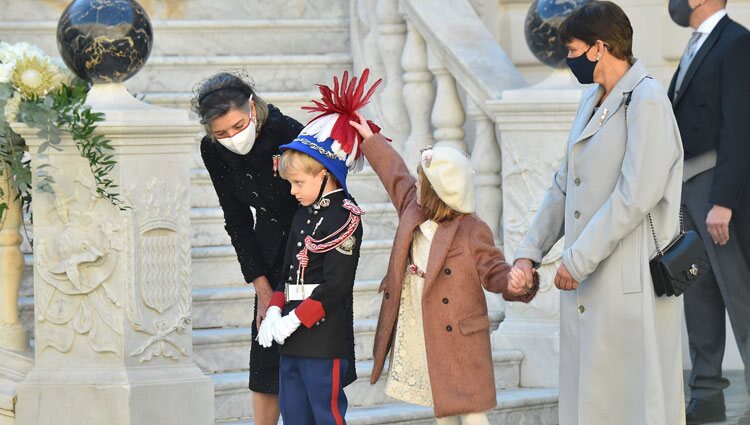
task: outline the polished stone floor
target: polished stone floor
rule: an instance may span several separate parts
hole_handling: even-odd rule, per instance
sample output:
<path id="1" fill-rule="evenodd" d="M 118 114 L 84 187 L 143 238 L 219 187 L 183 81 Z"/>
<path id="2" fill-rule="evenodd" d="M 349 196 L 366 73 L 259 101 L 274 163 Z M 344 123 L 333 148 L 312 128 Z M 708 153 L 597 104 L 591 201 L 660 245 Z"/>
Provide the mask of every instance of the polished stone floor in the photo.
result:
<path id="1" fill-rule="evenodd" d="M 730 387 L 725 390 L 725 399 L 727 411 L 727 421 L 723 422 L 715 423 L 715 425 L 750 425 L 750 397 L 747 392 L 742 371 L 725 371 L 724 374 L 730 381 Z M 686 377 L 686 404 L 689 400 L 687 381 L 687 374 Z"/>

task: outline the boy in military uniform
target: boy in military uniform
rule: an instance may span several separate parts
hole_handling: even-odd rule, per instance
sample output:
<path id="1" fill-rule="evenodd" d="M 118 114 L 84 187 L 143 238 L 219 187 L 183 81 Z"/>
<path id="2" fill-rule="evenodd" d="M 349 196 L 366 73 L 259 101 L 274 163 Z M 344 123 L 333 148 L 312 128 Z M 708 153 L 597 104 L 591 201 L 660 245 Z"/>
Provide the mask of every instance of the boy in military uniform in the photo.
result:
<path id="1" fill-rule="evenodd" d="M 358 86 L 356 77 L 350 83 L 345 72 L 340 91 L 338 81 L 334 77 L 334 91 L 324 85 L 319 87 L 324 98 L 308 110 L 321 113 L 308 124 L 294 141 L 281 147 L 283 153 L 279 165 L 279 174 L 291 183 L 291 192 L 303 206 L 294 217 L 286 251 L 285 272 L 274 293 L 257 337 L 262 346 L 269 347 L 274 340 L 281 346 L 279 401 L 283 422 L 298 425 L 343 425 L 348 402 L 342 388 L 355 380 L 353 314 L 353 287 L 362 238 L 361 210 L 351 198 L 346 183 L 347 172 L 361 167 L 363 159 L 359 150 L 359 136 L 349 124 L 355 112 L 366 104 L 380 80 L 364 95 L 368 71 L 364 71 Z M 369 123 L 375 131 L 379 130 L 373 123 Z"/>

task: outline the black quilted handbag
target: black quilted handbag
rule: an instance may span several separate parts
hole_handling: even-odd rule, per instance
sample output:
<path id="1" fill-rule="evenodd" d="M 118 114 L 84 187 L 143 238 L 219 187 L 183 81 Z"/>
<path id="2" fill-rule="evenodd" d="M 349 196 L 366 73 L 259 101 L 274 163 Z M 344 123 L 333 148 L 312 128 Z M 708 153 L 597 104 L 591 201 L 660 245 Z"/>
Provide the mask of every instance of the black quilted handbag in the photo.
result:
<path id="1" fill-rule="evenodd" d="M 680 234 L 664 250 L 660 249 L 652 219 L 649 213 L 648 217 L 657 252 L 656 256 L 651 260 L 649 264 L 655 292 L 657 296 L 679 296 L 691 285 L 698 281 L 704 274 L 710 271 L 710 263 L 702 239 L 694 230 L 685 231 L 682 209 L 680 211 Z"/>

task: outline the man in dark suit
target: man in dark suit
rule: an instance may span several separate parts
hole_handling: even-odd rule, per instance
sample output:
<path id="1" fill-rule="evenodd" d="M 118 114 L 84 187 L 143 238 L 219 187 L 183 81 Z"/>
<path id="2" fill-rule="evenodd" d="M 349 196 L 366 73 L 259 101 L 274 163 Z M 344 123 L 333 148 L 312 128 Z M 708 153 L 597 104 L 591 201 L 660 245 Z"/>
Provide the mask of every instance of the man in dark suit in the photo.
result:
<path id="1" fill-rule="evenodd" d="M 672 19 L 679 25 L 692 27 L 694 31 L 670 85 L 669 93 L 681 133 L 685 157 L 683 199 L 686 226 L 699 232 L 706 246 L 713 270 L 706 278 L 685 292 L 685 311 L 693 366 L 690 378 L 691 400 L 686 411 L 688 424 L 699 424 L 725 420 L 724 390 L 730 383 L 721 375 L 725 343 L 725 309 L 728 313 L 745 367 L 746 384 L 750 393 L 750 362 L 750 263 L 747 253 L 750 222 L 750 92 L 750 31 L 727 17 L 725 0 L 670 0 L 669 9 Z"/>

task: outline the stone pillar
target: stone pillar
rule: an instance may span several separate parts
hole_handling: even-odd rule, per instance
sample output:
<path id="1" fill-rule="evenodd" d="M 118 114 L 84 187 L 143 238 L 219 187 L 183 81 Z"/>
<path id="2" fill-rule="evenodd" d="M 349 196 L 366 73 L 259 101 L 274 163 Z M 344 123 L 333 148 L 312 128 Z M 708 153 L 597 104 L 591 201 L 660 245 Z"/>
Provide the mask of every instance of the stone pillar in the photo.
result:
<path id="1" fill-rule="evenodd" d="M 547 88 L 550 81 L 569 81 L 564 71 L 557 71 L 545 85 L 523 89 L 504 91 L 502 100 L 487 103 L 488 108 L 494 112 L 497 129 L 500 133 L 502 160 L 503 227 L 504 249 L 509 261 L 514 258 L 514 251 L 518 248 L 564 154 L 568 136 L 580 96 L 580 88 L 573 85 L 563 85 L 570 88 Z M 492 335 L 494 349 L 517 349 L 525 353 L 521 368 L 521 387 L 557 387 L 559 362 L 559 291 L 554 287 L 553 280 L 556 269 L 560 262 L 562 249 L 560 241 L 546 256 L 540 269 L 541 287 L 537 296 L 530 304 L 516 303 L 507 303 L 504 321 Z"/>
<path id="2" fill-rule="evenodd" d="M 406 25 L 398 9 L 399 0 L 378 0 L 376 8 L 378 24 L 378 45 L 383 66 L 384 76 L 384 86 L 377 96 L 377 105 L 389 135 L 393 140 L 393 145 L 399 152 L 403 152 L 405 139 L 409 132 L 409 124 L 402 94 L 403 86 L 401 60 L 406 37 Z"/>
<path id="3" fill-rule="evenodd" d="M 463 126 L 465 122 L 465 112 L 457 88 L 455 79 L 444 65 L 442 60 L 433 49 L 428 47 L 428 67 L 435 77 L 436 85 L 436 93 L 435 102 L 432 110 L 431 119 L 434 129 L 434 137 L 436 144 L 451 146 L 467 153 L 467 147 L 464 139 L 465 133 Z"/>
<path id="4" fill-rule="evenodd" d="M 414 165 L 420 161 L 420 149 L 432 144 L 434 140 L 430 125 L 430 117 L 435 97 L 435 89 L 433 85 L 433 77 L 427 66 L 427 48 L 425 41 L 411 22 L 407 18 L 407 35 L 401 63 L 404 70 L 403 81 L 403 97 L 411 124 L 410 133 L 404 145 L 403 157 L 410 170 L 414 170 Z"/>
<path id="5" fill-rule="evenodd" d="M 0 227 L 0 349 L 19 351 L 26 351 L 28 347 L 28 332 L 21 324 L 19 318 L 18 299 L 24 267 L 24 256 L 20 249 L 22 237 L 19 231 L 23 221 L 20 199 L 17 199 L 17 193 L 9 181 L 10 173 L 7 166 L 3 166 L 0 178 L 0 186 L 3 192 L 2 198 L 9 208 L 1 214 Z"/>
<path id="6" fill-rule="evenodd" d="M 188 118 L 187 112 L 149 106 L 134 99 L 121 84 L 95 85 L 88 97 L 94 111 L 106 113 L 106 120 L 98 125 L 98 132 L 111 140 L 117 165 L 111 175 L 129 209 L 122 211 L 96 193 L 92 174 L 85 159 L 81 158 L 71 140 L 63 140 L 60 151 L 49 149 L 39 155 L 37 132 L 21 125 L 13 128 L 26 139 L 32 157 L 33 175 L 42 165 L 55 180 L 54 193 L 35 192 L 33 206 L 35 246 L 34 285 L 35 309 L 35 365 L 17 389 L 16 424 L 21 425 L 44 424 L 67 425 L 94 424 L 123 425 L 180 424 L 206 425 L 214 422 L 213 384 L 192 361 L 191 291 L 189 226 L 190 222 L 190 172 L 192 149 L 199 126 Z"/>
<path id="7" fill-rule="evenodd" d="M 496 243 L 502 245 L 502 235 L 500 219 L 502 215 L 501 160 L 501 153 L 493 121 L 480 108 L 475 101 L 469 98 L 467 102 L 467 112 L 470 120 L 474 122 L 476 135 L 471 154 L 472 166 L 476 174 L 474 180 L 477 200 L 482 201 L 477 203 L 477 215 L 485 221 L 492 230 Z"/>

